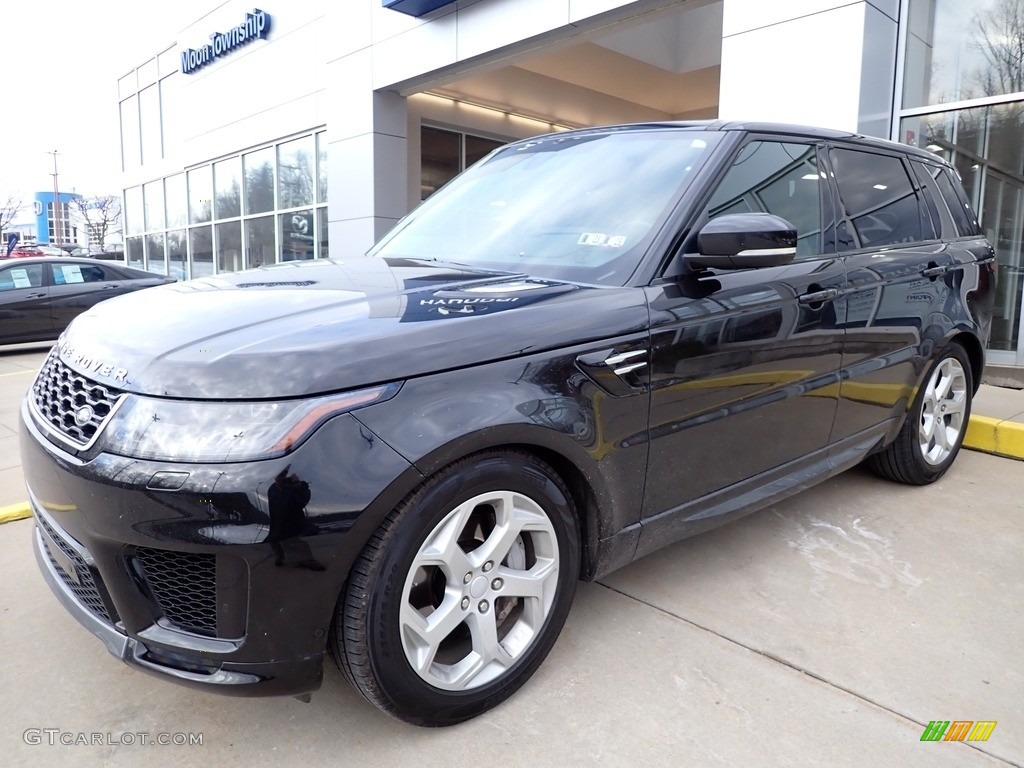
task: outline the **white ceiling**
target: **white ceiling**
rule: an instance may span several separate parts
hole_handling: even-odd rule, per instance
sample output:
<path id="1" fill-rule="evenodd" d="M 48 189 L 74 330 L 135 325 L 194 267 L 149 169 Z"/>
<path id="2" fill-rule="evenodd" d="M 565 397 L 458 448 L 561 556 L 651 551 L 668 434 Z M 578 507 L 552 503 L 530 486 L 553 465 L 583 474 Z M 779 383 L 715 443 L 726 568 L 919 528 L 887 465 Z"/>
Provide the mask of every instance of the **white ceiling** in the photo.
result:
<path id="1" fill-rule="evenodd" d="M 719 97 L 722 21 L 722 1 L 658 13 L 628 27 L 590 37 L 588 41 L 526 57 L 511 64 L 430 90 L 460 99 L 574 125 L 592 125 L 620 122 L 716 117 Z"/>

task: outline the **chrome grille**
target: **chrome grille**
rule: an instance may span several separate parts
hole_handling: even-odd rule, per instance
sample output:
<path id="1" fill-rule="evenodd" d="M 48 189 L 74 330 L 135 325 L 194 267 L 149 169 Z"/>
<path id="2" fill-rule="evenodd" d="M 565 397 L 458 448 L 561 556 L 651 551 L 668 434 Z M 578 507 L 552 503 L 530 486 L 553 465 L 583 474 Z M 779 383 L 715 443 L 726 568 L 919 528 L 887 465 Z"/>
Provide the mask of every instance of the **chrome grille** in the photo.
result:
<path id="1" fill-rule="evenodd" d="M 66 586 L 75 596 L 80 604 L 107 623 L 113 623 L 112 617 L 106 606 L 93 577 L 92 571 L 75 549 L 67 543 L 63 536 L 40 515 L 35 516 L 36 521 L 46 533 L 42 538 L 49 561 Z M 50 548 L 54 546 L 58 547 L 65 559 L 70 561 L 75 571 L 74 577 L 66 572 L 64 567 L 59 563 Z"/>
<path id="2" fill-rule="evenodd" d="M 104 421 L 111 412 L 122 395 L 119 391 L 90 380 L 72 370 L 59 359 L 56 346 L 43 364 L 32 388 L 32 397 L 37 413 L 62 436 L 75 446 L 82 448 L 89 446 L 96 436 Z M 86 406 L 92 409 L 88 419 L 81 424 L 76 423 L 76 413 Z"/>

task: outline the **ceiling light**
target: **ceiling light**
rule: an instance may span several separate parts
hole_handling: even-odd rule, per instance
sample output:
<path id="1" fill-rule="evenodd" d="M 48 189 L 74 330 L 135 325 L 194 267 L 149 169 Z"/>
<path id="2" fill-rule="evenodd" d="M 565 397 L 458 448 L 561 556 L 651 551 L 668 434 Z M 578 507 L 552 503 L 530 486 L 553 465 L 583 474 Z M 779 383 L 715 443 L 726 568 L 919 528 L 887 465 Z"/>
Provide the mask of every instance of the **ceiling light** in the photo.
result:
<path id="1" fill-rule="evenodd" d="M 818 175 L 813 173 L 809 173 L 802 176 L 801 179 L 806 180 L 818 180 Z"/>
<path id="2" fill-rule="evenodd" d="M 872 186 L 875 189 L 882 190 L 886 190 L 888 186 L 880 184 L 876 184 Z"/>
<path id="3" fill-rule="evenodd" d="M 934 152 L 942 151 L 944 148 L 937 144 L 931 143 L 926 146 L 926 150 Z"/>

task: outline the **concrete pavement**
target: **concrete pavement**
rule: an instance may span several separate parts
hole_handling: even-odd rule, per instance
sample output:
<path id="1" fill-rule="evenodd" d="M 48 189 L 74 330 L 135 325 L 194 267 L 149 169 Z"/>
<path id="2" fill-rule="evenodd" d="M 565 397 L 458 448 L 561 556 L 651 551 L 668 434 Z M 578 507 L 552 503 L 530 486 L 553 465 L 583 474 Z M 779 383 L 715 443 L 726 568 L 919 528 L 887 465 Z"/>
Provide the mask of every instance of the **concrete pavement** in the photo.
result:
<path id="1" fill-rule="evenodd" d="M 113 658 L 59 606 L 38 573 L 30 548 L 31 520 L 0 525 L 0 763 L 19 766 L 171 764 L 185 766 L 217 764 L 455 766 L 486 762 L 512 766 L 610 765 L 695 766 L 1024 766 L 1024 666 L 1019 649 L 1024 630 L 1024 588 L 1019 557 L 1024 543 L 1024 475 L 1018 462 L 965 450 L 947 477 L 926 488 L 906 488 L 855 470 L 732 525 L 667 548 L 580 590 L 564 632 L 535 678 L 503 706 L 467 724 L 441 730 L 414 729 L 380 714 L 358 696 L 329 662 L 324 686 L 307 705 L 292 699 L 237 700 L 180 688 L 130 669 Z M 26 389 L 42 355 L 0 357 L 0 458 L 15 450 L 13 388 Z M 986 743 L 921 742 L 922 731 L 931 720 L 993 720 L 999 723 Z M 117 743 L 136 733 L 203 733 L 202 746 L 143 746 Z M 47 733 L 27 729 L 59 729 L 71 742 L 98 732 L 106 743 L 92 746 L 47 744 Z M 0 493 L 7 493 L 19 466 L 0 466 Z"/>

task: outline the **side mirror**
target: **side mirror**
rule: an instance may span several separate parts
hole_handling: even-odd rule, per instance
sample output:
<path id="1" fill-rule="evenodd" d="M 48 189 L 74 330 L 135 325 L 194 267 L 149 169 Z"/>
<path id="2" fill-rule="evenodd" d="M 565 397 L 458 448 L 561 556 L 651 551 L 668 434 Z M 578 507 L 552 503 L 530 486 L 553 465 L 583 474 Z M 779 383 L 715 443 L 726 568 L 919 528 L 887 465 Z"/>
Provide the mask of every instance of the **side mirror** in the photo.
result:
<path id="1" fill-rule="evenodd" d="M 794 225 L 779 216 L 766 213 L 737 213 L 723 215 L 708 222 L 700 231 L 697 239 L 700 253 L 685 255 L 686 264 L 699 269 L 711 268 L 722 269 L 744 269 L 786 265 L 796 256 L 797 231 Z"/>

